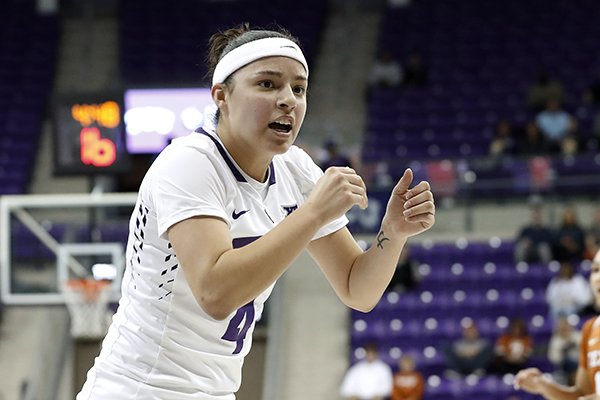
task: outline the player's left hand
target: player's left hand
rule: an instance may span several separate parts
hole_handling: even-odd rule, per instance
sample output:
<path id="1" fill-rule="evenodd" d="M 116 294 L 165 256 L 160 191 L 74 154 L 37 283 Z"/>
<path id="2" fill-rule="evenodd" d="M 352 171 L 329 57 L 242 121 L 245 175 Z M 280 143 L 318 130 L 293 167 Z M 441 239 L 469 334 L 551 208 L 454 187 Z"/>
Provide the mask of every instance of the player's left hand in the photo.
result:
<path id="1" fill-rule="evenodd" d="M 427 181 L 423 181 L 411 188 L 410 187 L 413 180 L 413 173 L 411 169 L 406 169 L 403 175 L 393 190 L 391 194 L 383 221 L 387 231 L 394 235 L 409 237 L 428 230 L 435 223 L 435 209 L 434 198 Z"/>

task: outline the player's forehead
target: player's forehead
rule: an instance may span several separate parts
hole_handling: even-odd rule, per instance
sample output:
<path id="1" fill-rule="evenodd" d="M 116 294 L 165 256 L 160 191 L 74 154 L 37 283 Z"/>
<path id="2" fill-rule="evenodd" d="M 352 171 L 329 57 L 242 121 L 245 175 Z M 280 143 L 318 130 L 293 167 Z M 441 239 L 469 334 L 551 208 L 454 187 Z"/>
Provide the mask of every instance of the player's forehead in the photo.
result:
<path id="1" fill-rule="evenodd" d="M 302 64 L 296 60 L 283 56 L 272 56 L 259 59 L 248 64 L 238 70 L 238 74 L 252 77 L 261 75 L 277 77 L 286 77 L 294 80 L 307 81 L 307 74 Z"/>

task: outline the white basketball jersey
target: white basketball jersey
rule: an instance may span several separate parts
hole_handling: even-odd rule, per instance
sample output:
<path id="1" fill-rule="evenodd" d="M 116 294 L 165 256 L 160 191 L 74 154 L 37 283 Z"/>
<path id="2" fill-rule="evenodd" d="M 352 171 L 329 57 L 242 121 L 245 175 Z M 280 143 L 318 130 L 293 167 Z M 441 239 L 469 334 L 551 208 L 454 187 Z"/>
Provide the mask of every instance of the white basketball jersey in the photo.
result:
<path id="1" fill-rule="evenodd" d="M 157 158 L 144 178 L 130 223 L 130 231 L 126 255 L 127 264 L 122 286 L 122 298 L 98 357 L 77 400 L 192 400 L 232 400 L 240 385 L 242 362 L 250 349 L 255 321 L 261 317 L 264 302 L 272 291 L 272 287 L 222 321 L 215 320 L 205 313 L 195 300 L 176 256 L 166 236 L 169 226 L 188 218 L 201 215 L 219 217 L 229 223 L 234 247 L 244 246 L 268 232 L 304 202 L 322 172 L 305 152 L 293 145 L 285 154 L 276 156 L 270 165 L 267 183 L 258 182 L 243 173 L 227 152 L 214 131 L 200 130 L 173 142 Z M 319 231 L 315 238 L 327 235 L 345 226 L 348 220 L 342 216 Z"/>

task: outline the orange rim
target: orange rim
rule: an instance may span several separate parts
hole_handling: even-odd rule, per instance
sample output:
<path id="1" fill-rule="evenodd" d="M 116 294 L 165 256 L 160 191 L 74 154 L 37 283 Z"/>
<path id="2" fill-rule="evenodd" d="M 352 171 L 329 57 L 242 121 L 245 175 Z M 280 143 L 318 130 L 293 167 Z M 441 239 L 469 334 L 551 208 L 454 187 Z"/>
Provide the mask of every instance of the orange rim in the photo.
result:
<path id="1" fill-rule="evenodd" d="M 101 291 L 108 287 L 111 283 L 108 281 L 102 281 L 91 279 L 71 279 L 66 281 L 66 285 L 70 290 L 75 291 L 82 292 L 84 300 L 87 302 L 91 302 L 96 301 Z"/>

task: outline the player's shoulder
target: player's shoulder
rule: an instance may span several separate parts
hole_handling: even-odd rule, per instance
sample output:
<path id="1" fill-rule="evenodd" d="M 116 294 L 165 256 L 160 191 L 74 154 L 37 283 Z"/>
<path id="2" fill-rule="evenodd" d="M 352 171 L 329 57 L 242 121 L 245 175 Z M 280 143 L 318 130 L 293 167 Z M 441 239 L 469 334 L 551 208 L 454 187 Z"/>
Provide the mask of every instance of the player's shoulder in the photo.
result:
<path id="1" fill-rule="evenodd" d="M 170 180 L 187 179 L 198 179 L 214 177 L 223 177 L 223 171 L 226 170 L 226 165 L 223 159 L 215 145 L 208 137 L 198 132 L 193 132 L 188 135 L 174 139 L 155 159 L 146 175 L 147 181 L 153 181 L 157 178 Z"/>
<path id="2" fill-rule="evenodd" d="M 290 171 L 302 174 L 311 174 L 316 166 L 316 164 L 310 155 L 303 149 L 295 145 L 293 145 L 284 153 L 274 157 L 274 161 L 281 164 Z"/>
<path id="3" fill-rule="evenodd" d="M 592 330 L 600 328 L 600 317 L 598 316 L 594 316 L 585 321 L 582 326 L 581 330 L 583 335 L 588 335 L 590 334 Z"/>
<path id="4" fill-rule="evenodd" d="M 209 136 L 198 131 L 193 131 L 187 135 L 174 139 L 166 149 L 170 149 L 173 151 L 179 151 L 194 150 L 200 152 L 214 152 L 216 149 L 215 143 L 211 140 Z"/>
<path id="5" fill-rule="evenodd" d="M 206 167 L 213 165 L 220 170 L 224 162 L 221 153 L 215 140 L 208 135 L 198 131 L 194 131 L 185 136 L 180 137 L 173 139 L 169 145 L 165 148 L 157 158 L 155 162 L 179 165 L 189 163 L 190 169 L 195 166 L 199 167 L 198 163 Z M 195 173 L 200 172 L 196 168 Z"/>
<path id="6" fill-rule="evenodd" d="M 292 145 L 286 152 L 280 155 L 276 156 L 281 159 L 287 161 L 312 161 L 312 159 L 308 153 L 303 149 L 296 145 Z"/>

